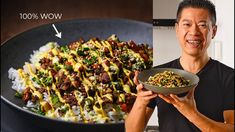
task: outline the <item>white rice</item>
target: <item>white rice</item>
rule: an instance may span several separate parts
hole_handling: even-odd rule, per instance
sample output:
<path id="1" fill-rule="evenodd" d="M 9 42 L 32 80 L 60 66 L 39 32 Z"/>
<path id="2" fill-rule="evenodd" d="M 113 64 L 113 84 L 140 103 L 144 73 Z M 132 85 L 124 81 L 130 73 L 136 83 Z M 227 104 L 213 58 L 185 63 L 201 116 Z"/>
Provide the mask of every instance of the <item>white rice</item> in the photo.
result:
<path id="1" fill-rule="evenodd" d="M 51 102 L 49 100 L 49 95 L 45 92 L 43 92 L 43 100 L 47 102 Z"/>
<path id="2" fill-rule="evenodd" d="M 25 74 L 30 75 L 26 78 L 21 78 L 19 72 L 15 69 L 11 67 L 8 71 L 8 78 L 12 80 L 13 86 L 12 84 L 12 88 L 20 93 L 24 93 L 23 92 L 26 87 L 26 82 L 30 80 L 33 83 L 34 87 L 40 87 L 40 85 L 39 85 L 33 81 L 32 80 L 31 72 L 36 73 L 36 67 L 39 63 L 40 59 L 47 55 L 50 50 L 55 47 L 59 47 L 58 43 L 53 42 L 49 42 L 51 43 L 48 43 L 44 46 L 40 47 L 39 50 L 33 51 L 33 54 L 30 55 L 30 63 L 26 62 L 24 66 L 23 67 L 23 74 Z M 54 111 L 55 114 L 51 114 L 52 117 L 60 119 L 74 121 L 74 120 L 81 121 L 82 121 L 81 111 L 79 106 L 72 106 L 72 111 L 75 116 L 74 118 L 72 114 L 71 114 L 67 112 L 64 116 L 65 117 L 60 117 L 58 110 L 59 108 Z M 125 115 L 124 111 L 120 113 L 114 112 L 112 110 L 113 104 L 106 104 L 104 111 L 106 112 L 111 120 L 111 122 L 119 122 L 121 119 L 119 118 Z M 93 110 L 89 111 L 89 112 L 84 109 L 84 118 L 88 120 L 96 121 L 99 123 L 105 123 L 106 120 L 100 116 L 94 116 L 98 114 Z M 29 100 L 24 108 L 35 108 L 40 104 L 35 104 L 31 101 Z M 49 102 L 49 96 L 45 91 L 43 94 L 43 100 Z M 60 59 L 57 57 L 53 57 L 53 63 L 57 63 Z M 80 92 L 78 94 L 81 102 L 84 98 Z M 90 77 L 89 80 L 93 80 L 96 78 L 94 77 Z M 104 85 L 104 86 L 107 84 L 101 84 L 101 86 Z M 114 69 L 116 67 L 111 67 L 112 70 L 112 68 Z"/>
<path id="3" fill-rule="evenodd" d="M 83 114 L 84 112 L 84 118 L 88 120 L 91 120 L 92 119 L 92 115 L 91 117 L 88 111 L 84 109 Z"/>
<path id="4" fill-rule="evenodd" d="M 74 114 L 77 118 L 78 121 L 82 121 L 81 112 L 80 111 L 80 107 L 78 106 L 72 106 L 72 110 Z"/>
<path id="5" fill-rule="evenodd" d="M 36 73 L 36 69 L 34 65 L 27 62 L 25 62 L 25 65 L 23 67 L 24 72 L 30 75 L 30 70 L 31 70 L 31 72 Z M 28 66 L 29 66 L 31 69 L 28 68 Z M 27 66 L 27 65 L 29 65 Z"/>
<path id="6" fill-rule="evenodd" d="M 8 71 L 8 78 L 12 80 L 13 86 L 12 84 L 12 89 L 13 89 L 19 92 L 20 93 L 22 93 L 26 86 L 26 84 L 24 80 L 20 77 L 17 70 L 11 67 Z"/>
<path id="7" fill-rule="evenodd" d="M 72 110 L 75 115 L 79 115 L 80 114 L 80 110 L 79 106 L 72 106 Z"/>
<path id="8" fill-rule="evenodd" d="M 39 50 L 33 51 L 33 53 L 34 54 L 30 55 L 30 62 L 35 65 L 36 64 L 37 64 L 42 57 L 43 55 L 44 54 L 50 51 L 50 49 L 55 48 L 53 47 L 58 47 L 60 46 L 56 43 L 54 42 L 50 42 L 48 43 L 44 46 L 40 47 Z"/>
<path id="9" fill-rule="evenodd" d="M 36 67 L 35 67 L 39 61 L 43 56 L 44 55 L 50 51 L 50 49 L 54 48 L 55 47 L 59 47 L 59 45 L 55 42 L 50 42 L 45 45 L 39 48 L 39 50 L 33 51 L 33 53 L 34 54 L 30 55 L 30 63 L 26 62 L 25 63 L 24 67 L 23 65 L 23 70 L 26 74 L 30 75 L 30 72 L 27 65 L 29 65 L 31 69 L 31 72 L 36 73 Z M 12 80 L 13 86 L 12 84 L 12 88 L 20 93 L 24 92 L 23 91 L 26 87 L 26 80 L 20 77 L 20 76 L 17 70 L 11 67 L 8 71 L 8 78 Z M 35 87 L 39 87 L 39 85 L 35 83 L 33 84 Z M 32 77 L 29 77 L 29 79 L 32 79 Z"/>
<path id="10" fill-rule="evenodd" d="M 52 62 L 54 64 L 58 62 L 59 62 L 59 58 L 56 56 L 54 56 Z"/>
<path id="11" fill-rule="evenodd" d="M 119 113 L 118 113 L 114 111 L 109 111 L 108 114 L 109 118 L 113 120 L 114 122 L 118 122 L 118 121 L 120 117 Z"/>
<path id="12" fill-rule="evenodd" d="M 27 101 L 26 107 L 31 108 L 36 108 L 38 106 L 36 104 L 29 100 L 30 101 Z"/>

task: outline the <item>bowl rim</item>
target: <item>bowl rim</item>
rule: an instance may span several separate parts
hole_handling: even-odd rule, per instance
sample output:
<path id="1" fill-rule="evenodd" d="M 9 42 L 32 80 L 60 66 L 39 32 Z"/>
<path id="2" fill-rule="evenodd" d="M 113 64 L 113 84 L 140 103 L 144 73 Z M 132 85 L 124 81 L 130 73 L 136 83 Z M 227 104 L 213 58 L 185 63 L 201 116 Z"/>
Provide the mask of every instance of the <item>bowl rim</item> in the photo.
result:
<path id="1" fill-rule="evenodd" d="M 145 88 L 151 90 L 151 89 L 147 87 L 153 87 L 158 89 L 159 90 L 169 91 L 173 90 L 186 89 L 190 87 L 194 87 L 197 86 L 200 80 L 197 74 L 192 73 L 182 69 L 172 68 L 158 68 L 155 67 L 151 68 L 147 70 L 145 70 L 139 73 L 138 80 L 141 83 L 145 86 L 148 86 Z M 139 76 L 145 72 L 154 71 L 156 71 L 156 70 L 165 71 L 165 70 L 174 71 L 172 72 L 176 71 L 185 72 L 183 73 L 189 74 L 195 77 L 196 79 L 197 80 L 193 82 L 195 83 L 190 83 L 189 85 L 182 87 L 161 87 L 147 83 L 146 81 L 143 81 L 139 79 Z M 153 76 L 154 75 L 157 73 L 155 72 L 154 72 Z M 180 73 L 175 73 L 178 74 Z M 191 79 L 190 81 L 192 81 Z"/>

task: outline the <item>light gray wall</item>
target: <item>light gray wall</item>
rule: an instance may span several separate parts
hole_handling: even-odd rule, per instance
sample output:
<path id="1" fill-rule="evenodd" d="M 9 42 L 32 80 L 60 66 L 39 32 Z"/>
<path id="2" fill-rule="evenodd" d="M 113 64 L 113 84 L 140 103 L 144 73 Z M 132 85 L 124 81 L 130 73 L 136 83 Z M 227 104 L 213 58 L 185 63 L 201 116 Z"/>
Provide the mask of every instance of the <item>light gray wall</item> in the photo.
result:
<path id="1" fill-rule="evenodd" d="M 153 27 L 153 40 L 154 58 L 154 66 L 157 65 L 162 64 L 169 61 L 174 59 L 177 57 L 179 57 L 181 51 L 178 45 L 178 42 L 176 38 L 175 31 L 173 27 Z M 179 1 L 177 0 L 153 0 L 153 19 L 175 19 L 177 8 Z"/>
<path id="2" fill-rule="evenodd" d="M 215 47 L 220 47 L 220 50 L 216 50 L 217 52 L 221 52 L 221 62 L 233 68 L 234 68 L 234 0 L 225 0 L 227 1 L 219 0 L 213 0 L 214 4 L 215 3 L 217 14 L 217 20 L 218 30 L 215 39 Z"/>

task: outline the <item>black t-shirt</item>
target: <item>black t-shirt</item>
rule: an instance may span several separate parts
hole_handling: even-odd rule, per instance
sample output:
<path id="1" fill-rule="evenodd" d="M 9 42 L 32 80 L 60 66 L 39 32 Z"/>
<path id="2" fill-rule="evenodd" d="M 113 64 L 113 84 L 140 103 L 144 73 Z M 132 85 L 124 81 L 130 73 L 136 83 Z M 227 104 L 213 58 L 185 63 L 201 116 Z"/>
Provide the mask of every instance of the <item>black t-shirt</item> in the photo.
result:
<path id="1" fill-rule="evenodd" d="M 223 110 L 234 110 L 234 69 L 231 68 L 215 60 L 210 59 L 208 63 L 197 74 L 200 80 L 198 85 L 195 90 L 195 99 L 198 111 L 209 118 L 216 121 L 224 122 L 223 117 Z M 189 121 L 172 105 L 167 103 L 163 100 L 158 97 L 149 103 L 148 107 L 153 108 L 157 105 L 158 110 L 159 130 L 162 132 L 191 132 L 200 131 L 196 126 Z M 156 67 L 162 67 L 172 68 L 183 69 L 180 63 L 178 58 L 168 63 Z M 181 96 L 183 95 L 178 95 Z"/>

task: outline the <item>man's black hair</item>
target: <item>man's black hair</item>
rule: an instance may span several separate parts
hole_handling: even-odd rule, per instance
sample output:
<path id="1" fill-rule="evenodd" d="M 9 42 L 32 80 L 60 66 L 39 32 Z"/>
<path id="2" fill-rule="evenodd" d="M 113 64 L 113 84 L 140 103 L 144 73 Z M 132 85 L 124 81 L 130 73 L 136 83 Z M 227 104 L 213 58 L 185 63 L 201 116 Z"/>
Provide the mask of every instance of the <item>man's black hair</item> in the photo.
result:
<path id="1" fill-rule="evenodd" d="M 177 12 L 177 16 L 175 17 L 177 17 L 176 21 L 179 22 L 181 16 L 182 10 L 189 7 L 196 8 L 202 8 L 208 10 L 208 12 L 209 12 L 212 23 L 212 25 L 215 25 L 216 23 L 216 16 L 215 5 L 209 0 L 184 0 L 179 4 Z"/>

